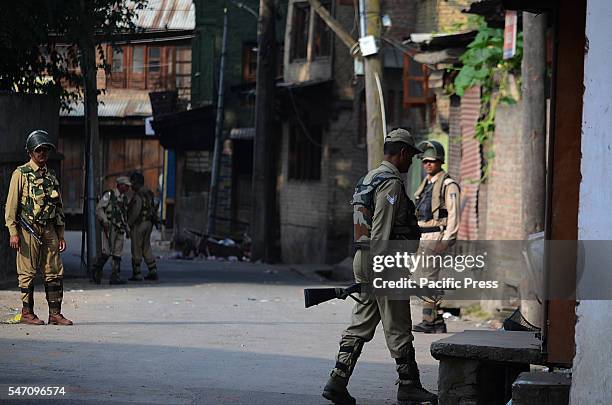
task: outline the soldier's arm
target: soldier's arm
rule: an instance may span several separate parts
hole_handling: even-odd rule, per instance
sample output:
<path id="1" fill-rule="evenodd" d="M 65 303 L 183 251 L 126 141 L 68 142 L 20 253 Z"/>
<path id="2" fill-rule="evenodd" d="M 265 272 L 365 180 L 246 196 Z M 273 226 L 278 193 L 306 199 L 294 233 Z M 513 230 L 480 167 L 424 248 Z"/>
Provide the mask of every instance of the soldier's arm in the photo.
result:
<path id="1" fill-rule="evenodd" d="M 96 207 L 96 215 L 98 220 L 103 224 L 107 224 L 110 222 L 109 221 L 106 214 L 106 207 L 108 206 L 110 199 L 110 192 L 106 191 L 103 195 Z"/>
<path id="2" fill-rule="evenodd" d="M 138 219 L 140 212 L 142 208 L 142 200 L 138 195 L 134 195 L 129 205 L 128 214 L 128 225 L 131 229 Z"/>
<path id="3" fill-rule="evenodd" d="M 18 207 L 23 187 L 23 179 L 21 173 L 17 170 L 15 170 L 12 175 L 6 201 L 5 214 L 5 223 L 11 236 L 18 236 Z"/>
<path id="4" fill-rule="evenodd" d="M 372 240 L 390 240 L 396 214 L 396 210 L 400 202 L 400 198 L 408 198 L 403 194 L 403 189 L 401 183 L 397 180 L 389 180 L 379 186 L 375 194 L 375 208 L 372 222 L 371 237 Z"/>
<path id="5" fill-rule="evenodd" d="M 460 187 L 454 182 L 447 185 L 445 193 L 445 202 L 448 214 L 447 221 L 447 226 L 444 232 L 442 240 L 447 240 L 452 241 L 456 240 L 459 228 L 460 220 Z"/>

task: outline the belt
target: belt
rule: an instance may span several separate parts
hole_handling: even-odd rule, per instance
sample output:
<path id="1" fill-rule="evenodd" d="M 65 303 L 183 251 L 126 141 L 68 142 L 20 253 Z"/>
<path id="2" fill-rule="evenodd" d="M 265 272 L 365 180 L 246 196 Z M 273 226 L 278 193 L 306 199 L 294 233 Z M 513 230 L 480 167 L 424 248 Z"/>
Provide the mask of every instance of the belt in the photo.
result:
<path id="1" fill-rule="evenodd" d="M 437 227 L 421 227 L 421 233 L 428 233 L 443 232 L 445 229 L 445 227 L 441 226 Z"/>
<path id="2" fill-rule="evenodd" d="M 357 250 L 369 250 L 370 248 L 370 241 L 357 241 L 355 242 L 354 243 L 354 249 Z"/>

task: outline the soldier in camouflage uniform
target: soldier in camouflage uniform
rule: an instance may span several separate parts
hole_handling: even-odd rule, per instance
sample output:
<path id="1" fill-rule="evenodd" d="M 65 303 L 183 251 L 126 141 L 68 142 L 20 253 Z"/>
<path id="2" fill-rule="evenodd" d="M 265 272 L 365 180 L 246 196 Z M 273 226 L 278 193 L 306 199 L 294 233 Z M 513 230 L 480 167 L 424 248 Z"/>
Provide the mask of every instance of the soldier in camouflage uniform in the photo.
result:
<path id="1" fill-rule="evenodd" d="M 129 281 L 142 281 L 143 279 L 140 271 L 140 267 L 143 257 L 148 269 L 148 274 L 144 280 L 157 281 L 158 279 L 155 258 L 152 252 L 150 240 L 153 226 L 157 223 L 157 211 L 154 198 L 154 194 L 144 185 L 144 178 L 141 173 L 135 172 L 130 177 L 134 194 L 129 204 L 128 211 L 128 225 L 130 229 L 133 274 Z"/>
<path id="2" fill-rule="evenodd" d="M 438 141 L 433 140 L 422 142 L 419 146 L 424 152 L 419 156 L 423 164 L 423 169 L 426 175 L 415 193 L 416 213 L 422 234 L 420 248 L 424 255 L 432 255 L 443 254 L 449 246 L 455 242 L 458 234 L 460 218 L 460 188 L 456 181 L 441 168 L 446 158 L 444 148 Z M 446 333 L 447 329 L 440 307 L 440 297 L 423 297 L 423 319 L 421 323 L 413 326 L 413 331 L 428 333 Z M 420 266 L 415 277 L 423 277 L 433 280 L 438 280 L 440 268 L 435 266 Z"/>
<path id="3" fill-rule="evenodd" d="M 94 266 L 93 281 L 99 284 L 101 283 L 102 271 L 104 265 L 110 256 L 112 256 L 112 273 L 108 284 L 125 284 L 125 280 L 120 279 L 120 272 L 121 258 L 125 236 L 129 231 L 127 224 L 127 198 L 126 193 L 132 184 L 127 176 L 121 176 L 116 179 L 116 188 L 112 190 L 108 190 L 104 192 L 97 206 L 96 212 L 97 218 L 103 228 L 102 241 L 102 254 L 98 259 Z"/>
<path id="4" fill-rule="evenodd" d="M 47 131 L 37 130 L 30 133 L 26 141 L 26 148 L 31 160 L 18 168 L 13 172 L 7 197 L 5 215 L 6 224 L 10 234 L 10 246 L 17 251 L 17 269 L 19 285 L 21 291 L 22 307 L 21 323 L 40 325 L 45 323 L 34 314 L 34 280 L 39 269 L 43 274 L 46 296 L 49 308 L 48 324 L 61 325 L 70 325 L 74 324 L 60 313 L 63 295 L 63 267 L 60 255 L 66 248 L 64 237 L 65 223 L 59 183 L 52 170 L 46 166 L 50 151 L 55 149 Z"/>
<path id="5" fill-rule="evenodd" d="M 352 200 L 356 251 L 353 263 L 354 274 L 356 282 L 368 284 L 371 280 L 370 269 L 367 260 L 371 240 L 383 241 L 397 239 L 418 240 L 420 235 L 413 203 L 407 196 L 401 174 L 407 172 L 415 155 L 420 152 L 411 134 L 405 129 L 395 129 L 386 136 L 384 146 L 384 159 L 379 167 L 371 171 L 359 180 Z M 382 321 L 386 341 L 391 357 L 395 359 L 398 376 L 398 404 L 404 405 L 429 401 L 434 403 L 438 398 L 422 387 L 415 358 L 409 300 L 395 300 L 385 296 L 374 296 L 363 292 L 359 297 L 363 303 L 356 303 L 353 309 L 351 324 L 342 334 L 339 353 L 336 358 L 336 362 L 322 395 L 336 404 L 355 405 L 355 399 L 348 393 L 347 384 L 365 343 L 373 338 L 377 325 Z"/>

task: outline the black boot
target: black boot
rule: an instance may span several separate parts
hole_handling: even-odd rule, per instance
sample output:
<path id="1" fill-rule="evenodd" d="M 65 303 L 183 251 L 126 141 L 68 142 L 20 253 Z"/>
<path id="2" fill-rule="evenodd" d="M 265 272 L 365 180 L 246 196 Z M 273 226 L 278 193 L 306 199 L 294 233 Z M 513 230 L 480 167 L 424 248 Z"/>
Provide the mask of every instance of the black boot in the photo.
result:
<path id="1" fill-rule="evenodd" d="M 337 376 L 332 373 L 328 381 L 323 390 L 322 396 L 327 399 L 338 405 L 356 405 L 356 400 L 349 393 L 347 389 L 348 382 L 348 378 L 345 378 Z"/>
<path id="2" fill-rule="evenodd" d="M 418 324 L 413 326 L 412 330 L 415 332 L 421 332 L 430 334 L 443 333 L 447 333 L 447 328 L 445 322 L 443 318 L 439 320 L 437 319 L 433 322 L 428 322 L 424 321 Z"/>
<path id="3" fill-rule="evenodd" d="M 126 284 L 126 281 L 121 279 L 119 275 L 120 273 L 120 268 L 121 258 L 119 257 L 114 256 L 112 260 L 112 273 L 109 282 L 109 284 L 116 285 Z"/>
<path id="4" fill-rule="evenodd" d="M 139 282 L 144 280 L 143 279 L 140 270 L 140 264 L 136 264 L 134 261 L 132 264 L 133 272 L 132 277 L 129 278 L 128 281 L 135 281 Z"/>
<path id="5" fill-rule="evenodd" d="M 429 392 L 422 387 L 420 380 L 420 375 L 416 361 L 413 347 L 403 358 L 396 358 L 397 369 L 399 377 L 395 384 L 399 384 L 397 395 L 397 405 L 413 405 L 428 404 L 437 405 L 437 396 Z"/>
<path id="6" fill-rule="evenodd" d="M 425 404 L 438 405 L 438 399 L 437 395 L 430 392 L 423 388 L 421 384 L 408 383 L 406 384 L 400 381 L 399 383 L 397 395 L 397 405 L 418 405 Z"/>
<path id="7" fill-rule="evenodd" d="M 101 284 L 102 275 L 104 266 L 109 257 L 105 255 L 101 255 L 97 260 L 94 265 L 92 277 L 91 281 L 95 283 L 96 284 Z"/>
<path id="8" fill-rule="evenodd" d="M 156 263 L 154 262 L 152 263 L 147 263 L 148 270 L 148 274 L 146 275 L 144 279 L 148 281 L 158 281 L 159 279 L 157 272 Z"/>

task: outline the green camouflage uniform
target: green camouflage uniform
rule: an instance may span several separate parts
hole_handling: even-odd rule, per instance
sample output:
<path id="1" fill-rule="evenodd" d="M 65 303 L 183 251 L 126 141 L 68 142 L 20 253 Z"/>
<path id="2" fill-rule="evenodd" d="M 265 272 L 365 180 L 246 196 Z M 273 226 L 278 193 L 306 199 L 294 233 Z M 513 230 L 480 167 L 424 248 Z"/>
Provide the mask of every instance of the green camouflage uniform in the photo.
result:
<path id="1" fill-rule="evenodd" d="M 127 197 L 121 194 L 117 189 L 105 191 L 97 206 L 96 213 L 98 221 L 103 225 L 108 226 L 108 233 L 102 231 L 102 254 L 98 259 L 95 265 L 94 270 L 96 279 L 100 279 L 103 267 L 108 259 L 112 256 L 112 274 L 111 278 L 119 278 L 120 271 L 121 257 L 123 249 L 125 235 L 128 230 L 127 221 Z"/>
<path id="2" fill-rule="evenodd" d="M 157 219 L 157 215 L 154 198 L 154 194 L 144 186 L 136 192 L 129 203 L 128 212 L 128 223 L 130 230 L 133 276 L 137 278 L 140 274 L 140 267 L 143 257 L 150 274 L 156 274 L 156 265 L 155 258 L 152 251 L 150 240 L 153 226 Z"/>
<path id="3" fill-rule="evenodd" d="M 51 314 L 60 314 L 63 295 L 63 275 L 64 271 L 59 252 L 59 240 L 64 238 L 64 232 L 65 224 L 59 182 L 52 170 L 46 167 L 39 167 L 33 160 L 19 167 L 13 173 L 7 198 L 5 216 L 6 224 L 11 236 L 18 235 L 20 242 L 17 257 L 17 270 L 20 290 L 24 308 L 33 309 L 34 295 L 34 279 L 39 268 L 42 272 L 44 277 L 46 296 Z M 40 245 L 27 231 L 17 224 L 20 217 L 26 220 L 43 241 Z"/>

